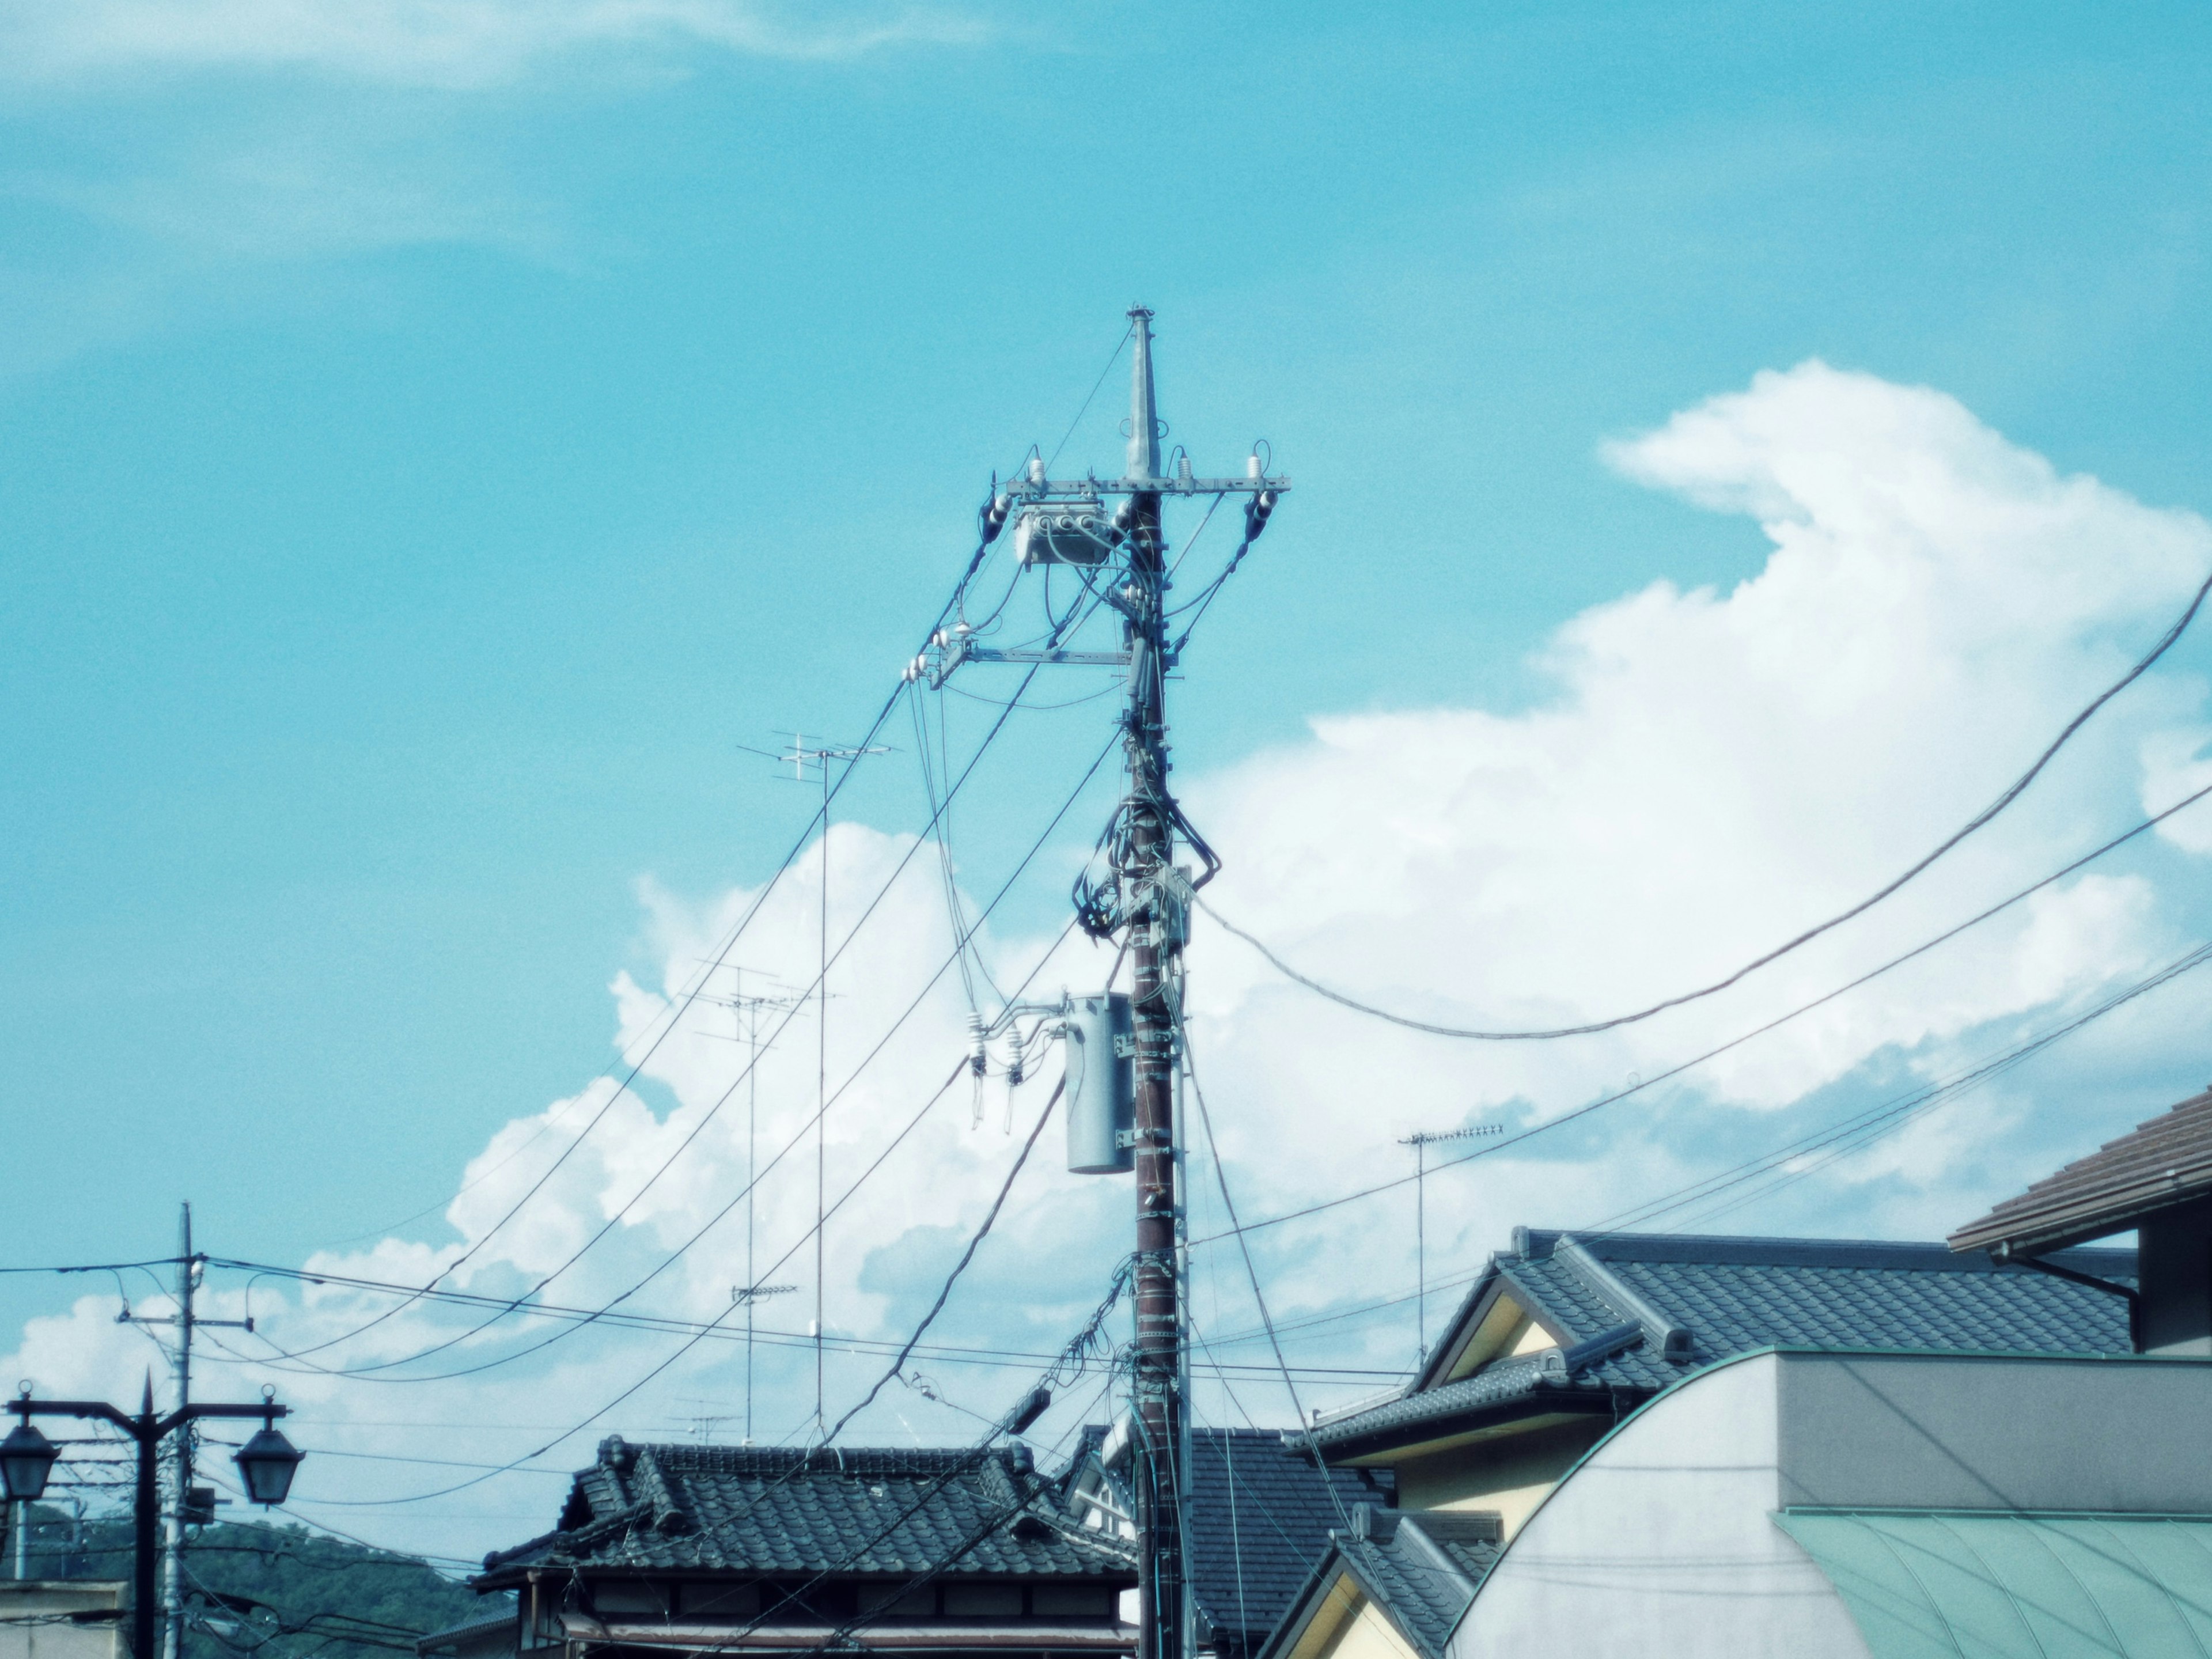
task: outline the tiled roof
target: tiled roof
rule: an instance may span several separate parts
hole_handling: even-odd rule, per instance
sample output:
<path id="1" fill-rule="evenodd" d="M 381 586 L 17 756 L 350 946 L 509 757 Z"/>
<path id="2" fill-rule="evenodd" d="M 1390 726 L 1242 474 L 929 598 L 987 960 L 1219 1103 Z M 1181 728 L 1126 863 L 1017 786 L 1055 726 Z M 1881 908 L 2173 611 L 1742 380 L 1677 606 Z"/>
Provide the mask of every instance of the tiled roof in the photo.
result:
<path id="1" fill-rule="evenodd" d="M 1579 1236 L 1521 1229 L 1514 1250 L 1494 1256 L 1462 1306 L 1429 1368 L 1397 1399 L 1319 1427 L 1315 1437 L 1328 1455 L 1345 1457 L 1409 1442 L 1428 1428 L 1509 1405 L 1602 1409 L 1626 1395 L 1638 1400 L 1716 1360 L 1766 1346 L 2045 1353 L 2130 1352 L 2127 1304 L 2118 1295 L 1929 1243 L 1618 1234 Z M 1461 1381 L 1440 1378 L 1494 1291 L 1510 1295 L 1562 1340 L 1551 1351 L 1498 1361 Z M 2135 1253 L 2124 1250 L 2069 1251 L 2058 1261 L 2100 1279 L 2132 1285 Z"/>
<path id="2" fill-rule="evenodd" d="M 1192 1431 L 1188 1548 L 1194 1595 L 1215 1632 L 1248 1651 L 1278 1623 L 1328 1547 L 1331 1531 L 1344 1527 L 1356 1505 L 1379 1502 L 1392 1491 L 1389 1471 L 1318 1470 L 1304 1446 L 1275 1431 L 1195 1428 Z"/>
<path id="3" fill-rule="evenodd" d="M 1442 1659 L 1451 1632 L 1466 1612 L 1482 1578 L 1500 1553 L 1498 1520 L 1496 1516 L 1434 1511 L 1401 1513 L 1364 1505 L 1352 1512 L 1352 1526 L 1330 1534 L 1331 1552 L 1309 1577 L 1294 1610 L 1270 1637 L 1265 1652 L 1276 1659 L 1295 1644 L 1298 1631 L 1318 1607 L 1318 1594 L 1333 1579 L 1340 1563 L 1425 1659 Z"/>
<path id="4" fill-rule="evenodd" d="M 577 1474 L 558 1531 L 487 1559 L 483 1587 L 496 1586 L 530 1566 L 909 1577 L 939 1569 L 966 1542 L 982 1534 L 950 1568 L 956 1575 L 1081 1577 L 1128 1583 L 1134 1574 L 1127 1545 L 1072 1526 L 1030 1469 L 1026 1449 L 797 1449 L 629 1443 L 610 1436 L 593 1466 Z"/>
<path id="5" fill-rule="evenodd" d="M 501 1605 L 459 1623 L 428 1633 L 417 1638 L 413 1644 L 417 1654 L 426 1656 L 451 1648 L 473 1638 L 488 1637 L 494 1632 L 512 1631 L 518 1624 L 519 1611 L 502 1596 Z"/>
<path id="6" fill-rule="evenodd" d="M 2212 1194 L 2212 1091 L 2193 1097 L 2046 1178 L 1950 1236 L 1954 1250 L 1991 1249 L 2014 1255 L 2039 1255 L 2051 1249 L 2131 1229 L 2146 1214 Z"/>

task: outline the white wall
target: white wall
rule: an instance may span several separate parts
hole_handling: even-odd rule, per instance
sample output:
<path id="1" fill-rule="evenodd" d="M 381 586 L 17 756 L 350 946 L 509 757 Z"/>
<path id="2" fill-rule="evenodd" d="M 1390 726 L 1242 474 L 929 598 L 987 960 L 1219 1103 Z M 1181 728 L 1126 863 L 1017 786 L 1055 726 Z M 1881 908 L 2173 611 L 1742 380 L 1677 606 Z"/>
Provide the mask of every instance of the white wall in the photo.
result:
<path id="1" fill-rule="evenodd" d="M 127 1586 L 117 1581 L 84 1581 L 0 1580 L 0 1659 L 122 1659 L 127 1644 L 124 1618 L 88 1624 L 70 1623 L 67 1615 L 77 1612 L 119 1611 L 127 1606 Z"/>
<path id="2" fill-rule="evenodd" d="M 1790 1659 L 1870 1659 L 1833 1586 L 1771 1519 L 1779 1490 L 1777 1358 L 1765 1356 L 1709 1373 L 1653 1402 L 1595 1450 L 1533 1516 L 1491 1573 L 1451 1643 L 1449 1659 L 1516 1659 L 1564 1645 L 1580 1659 L 1706 1659 L 1723 1655 L 1786 1655 Z"/>
<path id="3" fill-rule="evenodd" d="M 1451 1641 L 1449 1659 L 1523 1659 L 1536 1645 L 1571 1644 L 1578 1659 L 1684 1655 L 1779 1655 L 1790 1659 L 1868 1659 L 1868 1650 L 1829 1581 L 1771 1518 L 1783 1506 L 2202 1513 L 2212 1501 L 2212 1362 L 2136 1358 L 2075 1361 L 2023 1358 L 1801 1353 L 1765 1354 L 1715 1367 L 1661 1396 L 1604 1441 L 1534 1513 L 1486 1581 Z"/>

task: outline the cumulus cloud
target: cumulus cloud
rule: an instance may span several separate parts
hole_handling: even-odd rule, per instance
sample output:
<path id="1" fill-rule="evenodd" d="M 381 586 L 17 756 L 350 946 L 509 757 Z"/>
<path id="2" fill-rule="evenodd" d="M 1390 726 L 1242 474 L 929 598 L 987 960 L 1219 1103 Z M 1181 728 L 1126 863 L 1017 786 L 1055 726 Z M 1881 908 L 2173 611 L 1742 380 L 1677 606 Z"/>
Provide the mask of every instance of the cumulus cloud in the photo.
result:
<path id="1" fill-rule="evenodd" d="M 1556 1024 L 1606 1017 L 1713 978 L 1879 886 L 1988 801 L 2163 628 L 2212 562 L 2212 530 L 2192 514 L 2150 508 L 2012 446 L 1942 394 L 1809 363 L 1713 400 L 1607 453 L 1622 472 L 1715 512 L 1755 515 L 1773 545 L 1762 569 L 1726 592 L 1655 585 L 1572 618 L 1544 649 L 1554 694 L 1522 714 L 1448 708 L 1316 720 L 1310 738 L 1194 783 L 1188 805 L 1231 862 L 1215 892 L 1221 910 L 1354 994 L 1447 1023 Z M 544 1462 L 564 1468 L 600 1426 L 665 1435 L 702 1398 L 725 1422 L 743 1408 L 731 1289 L 751 1280 L 799 1287 L 759 1305 L 760 1431 L 769 1439 L 808 1431 L 817 1172 L 832 1202 L 879 1156 L 884 1168 L 832 1220 L 823 1266 L 826 1326 L 840 1345 L 902 1335 L 988 1202 L 1043 1090 L 971 1097 L 957 1064 L 964 1019 L 938 877 L 908 837 L 842 823 L 830 837 L 830 939 L 854 938 L 833 974 L 825 1068 L 838 1097 L 816 1142 L 819 1007 L 777 1004 L 813 980 L 820 888 L 812 853 L 765 897 L 746 887 L 702 901 L 642 890 L 654 978 L 611 987 L 624 1053 L 647 1057 L 627 1088 L 610 1078 L 501 1130 L 462 1176 L 443 1239 L 395 1238 L 311 1262 L 318 1273 L 420 1283 L 594 1308 L 664 1268 L 619 1308 L 723 1325 L 713 1337 L 603 1324 L 494 1370 L 477 1369 L 570 1327 L 541 1320 L 471 1334 L 469 1310 L 425 1304 L 370 1326 L 391 1301 L 331 1285 L 253 1291 L 267 1343 L 240 1372 L 308 1402 L 323 1443 L 389 1453 L 407 1424 L 468 1423 L 462 1461 L 516 1457 L 612 1401 L 616 1408 Z M 2194 1000 L 2150 997 L 1954 1106 L 1906 1109 L 1925 1086 L 2064 1018 L 2196 942 L 2212 919 L 2189 895 L 2208 830 L 2187 819 L 1915 963 L 1628 1103 L 1442 1176 L 1428 1190 L 1434 1276 L 1462 1279 L 1512 1224 L 1586 1225 L 1640 1212 L 1662 1224 L 1931 1233 L 2148 1109 L 2200 1042 Z M 1201 922 L 1191 975 L 1193 1048 L 1236 1199 L 1251 1221 L 1408 1171 L 1401 1135 L 1488 1120 L 1532 1127 L 1767 1021 L 2047 873 L 2203 772 L 2202 687 L 2168 665 L 2116 701 L 2010 813 L 1892 902 L 1724 994 L 1599 1037 L 1565 1043 L 1468 1046 L 1382 1026 L 1318 1000 Z M 1048 1352 L 1083 1317 L 1127 1243 L 1127 1184 L 1066 1176 L 1049 1139 L 935 1340 Z M 1293 1358 L 1386 1370 L 1410 1356 L 1413 1243 L 1403 1191 L 1252 1236 Z M 510 1474 L 441 1508 L 307 1510 L 356 1528 L 405 1513 L 411 1537 L 479 1549 L 543 1528 L 549 1477 Z M 964 1437 L 1026 1371 L 924 1358 L 946 1401 L 898 1389 L 860 1433 Z M 18 1372 L 92 1389 L 135 1340 L 94 1297 L 25 1332 Z M 1240 1255 L 1220 1243 L 1198 1250 L 1197 1317 L 1223 1358 L 1261 1358 Z M 1088 947 L 987 939 L 1001 978 L 1084 987 L 1104 971 Z M 453 1485 L 446 1470 L 362 1461 L 307 1485 L 333 1504 Z M 884 1361 L 838 1347 L 825 1386 L 833 1415 Z M 1190 1163 L 1194 1231 L 1218 1232 L 1227 1218 L 1202 1153 Z M 1686 1188 L 1798 1142 L 1771 1183 Z M 1281 1419 L 1285 1402 L 1256 1378 L 1207 1408 Z M 741 948 L 692 1000 L 684 989 L 757 902 Z M 1854 1113 L 1897 1132 L 1862 1144 L 1820 1139 Z M 1076 1396 L 1048 1421 L 1054 1431 L 1099 1407 Z M 1369 1317 L 1311 1324 L 1317 1313 L 1370 1302 Z M 747 1243 L 747 1172 L 763 1170 Z M 767 1051 L 748 1076 L 755 1014 Z"/>
<path id="2" fill-rule="evenodd" d="M 544 63 L 580 53 L 684 46 L 789 59 L 844 58 L 895 45 L 961 42 L 976 39 L 977 25 L 948 10 L 908 6 L 793 7 L 748 0 L 365 0 L 343 5 L 326 0 L 21 0 L 0 24 L 0 58 L 16 78 L 65 82 L 134 72 L 307 70 L 341 78 L 414 86 L 475 88 L 505 82 Z"/>
<path id="3" fill-rule="evenodd" d="M 1544 653 L 1557 695 L 1524 714 L 1453 708 L 1316 720 L 1310 742 L 1252 760 L 1194 792 L 1200 820 L 1236 856 L 1217 890 L 1221 910 L 1351 992 L 1434 1022 L 1539 1027 L 1604 1018 L 1715 978 L 1882 884 L 1998 793 L 2078 708 L 2145 649 L 2212 566 L 2212 533 L 2195 514 L 2154 509 L 2008 444 L 1949 397 L 1810 362 L 1707 403 L 1606 453 L 1621 472 L 1717 512 L 1754 515 L 1773 544 L 1764 568 L 1726 593 L 1657 584 L 1574 618 Z M 1262 1144 L 1329 1145 L 1328 1159 L 1273 1161 L 1282 1201 L 1322 1196 L 1350 1173 L 1396 1174 L 1389 1137 L 1494 1113 L 1535 1121 L 1666 1068 L 1819 994 L 2048 872 L 2193 774 L 2198 685 L 2175 673 L 2142 681 L 2007 816 L 1892 902 L 1721 997 L 1576 1043 L 1470 1046 L 1397 1032 L 1313 1002 L 1233 942 L 1205 943 L 1193 993 L 1238 1158 L 1257 1164 Z M 2145 872 L 2081 876 L 1919 963 L 1699 1071 L 1696 1099 L 1734 1110 L 1778 1111 L 1891 1053 L 1934 1072 L 1978 1032 L 2143 967 L 2175 947 L 2175 919 Z M 1504 1220 L 1583 1220 L 1672 1171 L 1596 1157 L 1543 1176 L 1498 1176 L 1521 1202 L 1474 1230 L 1494 1239 Z M 1923 1228 L 1946 1219 L 1946 1160 L 1924 1163 Z"/>

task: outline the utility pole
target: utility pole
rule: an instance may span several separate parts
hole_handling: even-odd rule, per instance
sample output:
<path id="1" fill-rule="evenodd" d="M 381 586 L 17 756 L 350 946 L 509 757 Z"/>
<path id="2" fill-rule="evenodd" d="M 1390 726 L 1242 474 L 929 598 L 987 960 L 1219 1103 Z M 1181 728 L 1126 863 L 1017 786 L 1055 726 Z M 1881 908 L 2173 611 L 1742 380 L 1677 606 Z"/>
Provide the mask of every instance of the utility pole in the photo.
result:
<path id="1" fill-rule="evenodd" d="M 136 1315 L 126 1304 L 118 1316 L 118 1322 L 173 1328 L 175 1340 L 170 1352 L 175 1382 L 176 1433 L 164 1452 L 169 1476 L 166 1500 L 161 1504 L 160 1619 L 161 1659 L 183 1659 L 184 1554 L 186 1527 L 202 1516 L 192 1484 L 196 1413 L 191 1408 L 191 1357 L 194 1329 L 203 1326 L 253 1330 L 252 1321 L 205 1319 L 196 1316 L 196 1291 L 205 1260 L 194 1250 L 190 1203 L 181 1204 L 173 1314 L 167 1316 Z"/>
<path id="2" fill-rule="evenodd" d="M 1173 857 L 1172 823 L 1166 804 L 1164 567 L 1159 493 L 1139 487 L 1128 496 L 1123 638 L 1128 658 L 1125 748 L 1128 780 L 1115 872 L 1127 912 L 1132 962 L 1136 1212 L 1134 1403 L 1144 1432 L 1136 1498 L 1140 1544 L 1140 1659 L 1180 1659 L 1185 1577 L 1181 1459 L 1185 1403 L 1180 1393 L 1185 1334 L 1177 1292 L 1176 1228 L 1178 1194 L 1173 1090 L 1178 1055 L 1183 908 L 1158 902 Z M 1133 369 L 1127 477 L 1132 483 L 1159 478 L 1158 425 L 1151 353 L 1151 312 L 1133 308 Z"/>
<path id="3" fill-rule="evenodd" d="M 195 1428 L 189 1419 L 181 1425 L 173 1441 L 169 1500 L 164 1519 L 162 1597 L 162 1659 L 183 1659 L 184 1571 L 183 1556 L 187 1510 L 190 1504 Z M 175 1405 L 180 1411 L 189 1406 L 197 1265 L 194 1255 L 190 1203 L 180 1204 L 179 1248 L 176 1286 Z"/>
<path id="4" fill-rule="evenodd" d="M 998 484 L 981 516 L 986 547 L 1011 520 L 1021 565 L 1073 566 L 1093 603 L 1120 615 L 1121 649 L 1109 652 L 1069 646 L 1057 622 L 1042 648 L 987 647 L 965 619 L 939 631 L 907 673 L 937 688 L 966 662 L 1121 668 L 1127 678 L 1122 726 L 1127 787 L 1108 835 L 1108 878 L 1078 881 L 1078 921 L 1095 939 L 1120 935 L 1133 970 L 1128 1046 L 1131 1127 L 1116 1143 L 1132 1155 L 1136 1191 L 1132 1396 L 1136 1427 L 1133 1472 L 1139 1557 L 1138 1659 L 1188 1659 L 1188 1618 L 1184 1522 L 1187 1427 L 1187 1326 L 1182 1313 L 1177 1095 L 1189 896 L 1218 866 L 1184 818 L 1168 787 L 1166 679 L 1176 659 L 1168 633 L 1169 570 L 1162 505 L 1170 497 L 1246 495 L 1242 546 L 1196 605 L 1193 622 L 1265 526 L 1288 479 L 1268 475 L 1255 449 L 1242 477 L 1195 477 L 1187 457 L 1164 473 L 1152 362 L 1152 311 L 1139 305 L 1128 311 L 1133 362 L 1125 470 L 1121 479 L 1049 479 L 1045 458 L 1034 455 L 1022 476 Z M 1207 868 L 1196 880 L 1174 866 L 1178 831 Z M 1105 1174 L 1109 1165 L 1093 1162 L 1072 1168 Z M 1101 503 L 1109 496 L 1121 502 L 1109 515 Z"/>

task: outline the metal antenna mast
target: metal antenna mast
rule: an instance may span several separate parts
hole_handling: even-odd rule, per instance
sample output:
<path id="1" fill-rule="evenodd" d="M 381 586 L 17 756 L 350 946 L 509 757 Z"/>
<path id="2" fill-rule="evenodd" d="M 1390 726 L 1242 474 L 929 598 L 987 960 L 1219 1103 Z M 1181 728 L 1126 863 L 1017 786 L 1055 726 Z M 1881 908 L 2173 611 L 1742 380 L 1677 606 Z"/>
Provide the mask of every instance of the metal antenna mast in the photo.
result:
<path id="1" fill-rule="evenodd" d="M 743 990 L 744 969 L 732 964 L 733 990 L 732 996 L 705 999 L 734 1012 L 742 1031 L 735 1040 L 746 1043 L 748 1053 L 746 1076 L 748 1088 L 745 1285 L 732 1289 L 732 1301 L 742 1300 L 745 1305 L 745 1381 L 744 1443 L 752 1444 L 754 1437 L 753 1415 L 756 1303 L 764 1296 L 787 1292 L 793 1286 L 763 1288 L 757 1284 L 757 1086 L 762 1046 L 759 1023 L 763 1009 L 787 1011 L 798 1007 L 800 1000 L 788 995 L 747 994 Z"/>
<path id="2" fill-rule="evenodd" d="M 1170 497 L 1248 495 L 1241 546 L 1218 580 L 1224 580 L 1264 526 L 1288 480 L 1267 475 L 1256 451 L 1241 477 L 1194 477 L 1188 458 L 1164 476 L 1152 361 L 1152 312 L 1139 305 L 1128 312 L 1133 362 L 1125 473 L 1119 480 L 1048 478 L 1044 458 L 1034 456 L 1024 475 L 998 486 L 981 517 L 987 545 L 1011 518 L 1021 565 L 1073 566 L 1094 601 L 1120 615 L 1121 650 L 1073 649 L 1057 623 L 1041 649 L 986 647 L 964 621 L 939 632 L 908 673 L 939 687 L 964 663 L 1027 663 L 1121 668 L 1127 696 L 1122 719 L 1127 787 L 1107 836 L 1109 874 L 1078 883 L 1078 920 L 1093 938 L 1121 935 L 1133 970 L 1127 1036 L 1108 1039 L 1130 1061 L 1131 1127 L 1117 1142 L 1133 1158 L 1136 1188 L 1135 1317 L 1132 1389 L 1136 1422 L 1133 1473 L 1140 1554 L 1139 1659 L 1186 1659 L 1188 1640 L 1184 1535 L 1185 1324 L 1181 1303 L 1176 1091 L 1189 895 L 1218 865 L 1182 816 L 1169 791 L 1164 685 L 1176 656 L 1168 640 L 1163 501 Z M 1097 1174 L 1131 1167 L 1098 1152 L 1074 1161 L 1074 1085 L 1071 1085 L 1071 1168 Z M 1196 880 L 1173 864 L 1178 830 L 1207 868 Z M 1101 502 L 1122 498 L 1109 516 Z"/>
<path id="3" fill-rule="evenodd" d="M 1490 1124 L 1439 1133 L 1419 1132 L 1400 1139 L 1399 1144 L 1415 1148 L 1417 1161 L 1417 1365 L 1425 1363 L 1429 1354 L 1425 1334 L 1425 1149 L 1428 1145 L 1501 1133 L 1503 1126 Z"/>
<path id="4" fill-rule="evenodd" d="M 824 1427 L 824 1369 L 823 1344 L 825 1299 L 827 1042 L 830 805 L 833 793 L 829 763 L 842 759 L 848 767 L 860 757 L 890 751 L 884 747 L 850 747 L 830 745 L 808 749 L 800 734 L 793 732 L 790 751 L 782 757 L 794 765 L 794 777 L 801 778 L 808 763 L 818 766 L 823 790 L 819 912 L 819 963 L 816 989 L 817 1006 L 817 1220 L 814 1231 L 816 1312 L 812 1324 L 816 1391 L 815 1427 Z"/>

